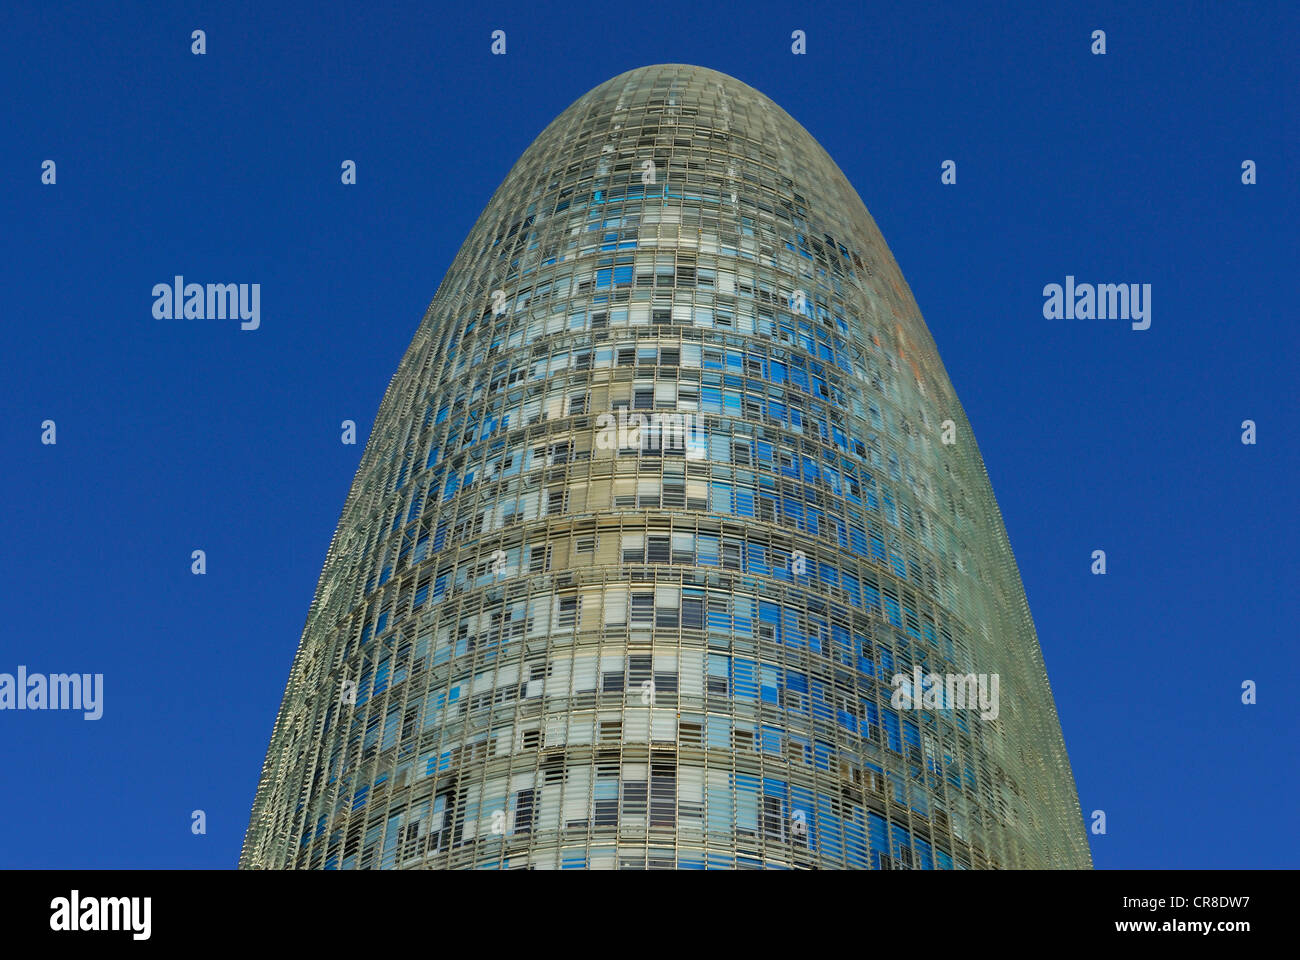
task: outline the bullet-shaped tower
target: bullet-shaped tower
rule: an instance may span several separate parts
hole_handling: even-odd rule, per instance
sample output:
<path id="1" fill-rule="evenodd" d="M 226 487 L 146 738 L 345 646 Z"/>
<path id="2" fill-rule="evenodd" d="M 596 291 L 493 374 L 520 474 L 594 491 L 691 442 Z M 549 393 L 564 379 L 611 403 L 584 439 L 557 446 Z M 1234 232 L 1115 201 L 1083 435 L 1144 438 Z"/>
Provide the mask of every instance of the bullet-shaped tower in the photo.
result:
<path id="1" fill-rule="evenodd" d="M 240 865 L 249 868 L 1087 868 L 1091 864 L 1074 784 L 1028 605 L 977 445 L 907 284 L 863 202 L 825 151 L 780 107 L 742 82 L 703 67 L 660 64 L 619 75 L 581 97 L 540 134 L 497 189 L 445 276 L 383 399 L 320 577 L 263 768 Z"/>

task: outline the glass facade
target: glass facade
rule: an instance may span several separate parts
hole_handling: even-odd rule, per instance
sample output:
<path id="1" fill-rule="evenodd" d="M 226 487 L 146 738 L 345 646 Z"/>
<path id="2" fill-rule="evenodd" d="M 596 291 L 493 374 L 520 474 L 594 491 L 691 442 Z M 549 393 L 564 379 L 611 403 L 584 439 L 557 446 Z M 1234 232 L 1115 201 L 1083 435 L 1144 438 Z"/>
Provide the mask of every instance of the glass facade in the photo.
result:
<path id="1" fill-rule="evenodd" d="M 976 444 L 912 296 L 869 213 L 834 162 L 790 116 L 749 86 L 705 68 L 665 64 L 624 73 L 583 96 L 544 130 L 503 181 L 453 262 L 386 392 L 323 569 L 268 751 L 240 864 L 251 868 L 802 868 L 936 869 L 1091 866 L 1078 801 L 1026 599 Z M 898 699 L 917 675 L 997 678 L 997 708 Z"/>

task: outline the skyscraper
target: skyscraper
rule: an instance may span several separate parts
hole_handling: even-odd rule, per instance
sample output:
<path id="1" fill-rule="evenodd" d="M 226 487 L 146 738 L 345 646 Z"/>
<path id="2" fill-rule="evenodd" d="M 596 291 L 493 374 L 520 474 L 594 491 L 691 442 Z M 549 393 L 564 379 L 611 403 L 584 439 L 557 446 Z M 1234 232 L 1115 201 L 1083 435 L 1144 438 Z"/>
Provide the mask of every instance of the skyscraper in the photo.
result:
<path id="1" fill-rule="evenodd" d="M 878 229 L 845 177 L 807 132 L 771 101 L 741 82 L 705 68 L 663 64 L 623 73 L 583 96 L 542 132 L 506 177 L 455 258 L 386 392 L 325 563 L 267 754 L 240 865 L 246 867 L 740 868 L 745 867 L 981 868 L 1090 866 L 1077 796 L 1023 588 L 976 443 L 912 296 Z"/>

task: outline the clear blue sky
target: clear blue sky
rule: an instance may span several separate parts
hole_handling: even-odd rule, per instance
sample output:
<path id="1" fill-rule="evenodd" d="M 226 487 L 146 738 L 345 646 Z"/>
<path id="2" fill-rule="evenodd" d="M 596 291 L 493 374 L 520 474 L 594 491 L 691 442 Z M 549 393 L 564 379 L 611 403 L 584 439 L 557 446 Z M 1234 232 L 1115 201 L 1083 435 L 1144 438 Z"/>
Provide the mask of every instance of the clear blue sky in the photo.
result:
<path id="1" fill-rule="evenodd" d="M 1091 840 L 1097 867 L 1297 866 L 1297 431 L 1297 17 L 1295 4 L 1026 4 L 1021 7 L 763 3 L 720 16 L 707 3 L 417 4 L 378 13 L 368 3 L 87 5 L 21 3 L 0 20 L 3 377 L 0 381 L 0 576 L 7 615 L 0 633 L 0 671 L 104 673 L 105 715 L 0 712 L 0 867 L 233 867 L 295 646 L 362 447 L 339 443 L 339 422 L 357 420 L 363 443 L 385 387 L 454 254 L 508 169 L 542 128 L 582 93 L 618 72 L 656 62 L 693 62 L 732 74 L 774 98 L 823 144 L 864 198 L 908 280 L 975 429 L 1026 585 L 1085 811 L 1106 810 L 1109 833 Z M 260 282 L 262 329 L 247 333 L 232 321 L 154 320 L 151 288 L 179 273 L 196 281 Z M 1152 328 L 1136 333 L 1121 321 L 1044 320 L 1042 287 L 1070 274 L 1087 281 L 1152 283 Z M 507 30 L 508 55 L 490 56 L 489 34 Z M 1092 550 L 1107 550 L 1109 574 L 1089 574 Z M 1106 29 L 1108 54 L 1090 55 L 1090 31 Z M 939 184 L 943 160 L 958 161 L 957 186 Z M 1258 706 L 1239 703 L 1244 679 L 1258 682 Z M 808 32 L 807 56 L 789 53 L 794 28 Z M 207 576 L 189 573 L 194 548 L 207 550 Z M 40 423 L 56 420 L 58 445 L 41 446 Z M 343 160 L 358 162 L 358 185 L 339 183 Z M 190 54 L 192 29 L 207 31 L 207 55 Z M 207 836 L 190 834 L 191 810 L 207 813 Z M 1257 162 L 1258 185 L 1241 185 L 1242 160 Z M 1239 442 L 1246 418 L 1258 422 L 1258 445 Z M 57 185 L 40 184 L 43 160 L 57 161 Z"/>

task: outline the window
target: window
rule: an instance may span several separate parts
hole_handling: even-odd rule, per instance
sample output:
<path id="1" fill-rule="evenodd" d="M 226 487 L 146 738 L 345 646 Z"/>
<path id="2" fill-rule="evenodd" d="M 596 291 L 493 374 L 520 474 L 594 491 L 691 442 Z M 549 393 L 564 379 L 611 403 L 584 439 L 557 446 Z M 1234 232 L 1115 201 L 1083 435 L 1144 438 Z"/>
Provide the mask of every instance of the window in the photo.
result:
<path id="1" fill-rule="evenodd" d="M 672 564 L 693 564 L 695 559 L 694 540 L 694 535 L 690 533 L 675 533 L 671 536 Z"/>
<path id="2" fill-rule="evenodd" d="M 656 764 L 653 768 L 650 784 L 650 827 L 674 827 L 676 820 L 676 771 L 673 766 Z"/>
<path id="3" fill-rule="evenodd" d="M 571 628 L 576 625 L 579 608 L 579 598 L 576 596 L 560 597 L 559 602 L 557 625 L 561 628 Z"/>
<path id="4" fill-rule="evenodd" d="M 683 719 L 678 725 L 680 745 L 699 748 L 703 743 L 703 727 L 698 721 L 687 721 Z"/>
<path id="5" fill-rule="evenodd" d="M 596 782 L 594 786 L 593 807 L 593 825 L 597 828 L 614 828 L 618 821 L 618 798 L 619 784 L 616 767 L 611 768 L 603 767 L 598 770 Z M 611 739 L 605 736 L 607 723 L 601 722 L 601 741 L 616 741 L 620 738 L 616 730 Z M 617 721 L 611 725 L 617 727 Z"/>
<path id="6" fill-rule="evenodd" d="M 653 593 L 633 593 L 631 597 L 631 625 L 636 626 L 650 626 L 653 620 L 655 599 Z"/>
<path id="7" fill-rule="evenodd" d="M 625 780 L 623 784 L 623 794 L 622 815 L 623 819 L 632 821 L 641 820 L 643 825 L 646 812 L 648 787 L 646 780 L 639 780 L 633 781 Z"/>
<path id="8" fill-rule="evenodd" d="M 552 544 L 534 544 L 530 546 L 529 573 L 540 573 L 548 571 L 550 567 Z"/>
<path id="9" fill-rule="evenodd" d="M 656 626 L 664 628 L 674 628 L 678 626 L 678 613 L 680 605 L 680 589 L 673 587 L 657 587 L 655 594 Z"/>
<path id="10" fill-rule="evenodd" d="M 683 629 L 694 630 L 702 630 L 704 626 L 704 602 L 702 598 L 696 597 L 683 597 L 681 612 L 681 625 Z"/>
<path id="11" fill-rule="evenodd" d="M 423 822 L 414 822 L 401 829 L 402 841 L 401 859 L 405 860 L 417 856 L 421 853 L 420 844 Z"/>
<path id="12" fill-rule="evenodd" d="M 534 789 L 526 789 L 519 792 L 516 799 L 514 834 L 528 833 L 532 831 L 534 819 Z"/>
<path id="13" fill-rule="evenodd" d="M 765 837 L 772 840 L 785 841 L 785 823 L 783 813 L 784 802 L 778 797 L 764 796 L 763 801 L 763 832 Z"/>
<path id="14" fill-rule="evenodd" d="M 651 536 L 647 537 L 646 563 L 665 564 L 670 563 L 670 540 L 668 536 Z"/>
<path id="15" fill-rule="evenodd" d="M 644 534 L 622 534 L 622 563 L 643 563 L 645 558 L 644 543 Z"/>

